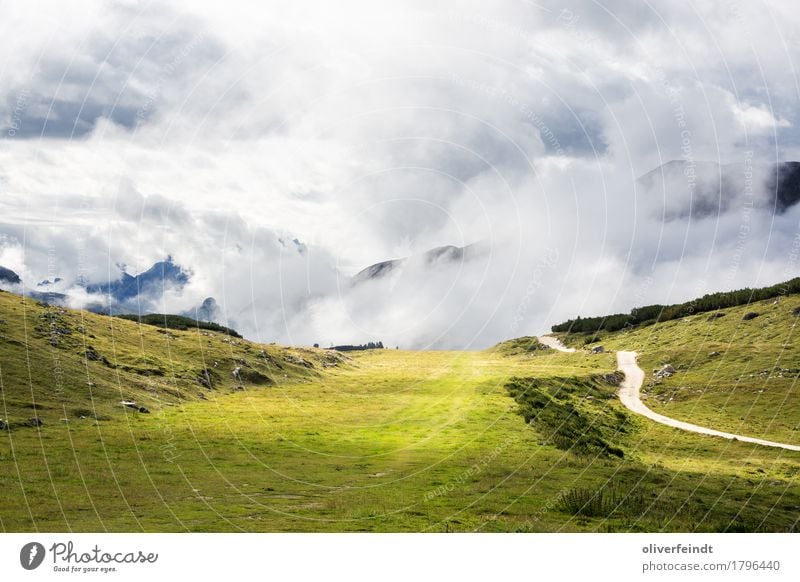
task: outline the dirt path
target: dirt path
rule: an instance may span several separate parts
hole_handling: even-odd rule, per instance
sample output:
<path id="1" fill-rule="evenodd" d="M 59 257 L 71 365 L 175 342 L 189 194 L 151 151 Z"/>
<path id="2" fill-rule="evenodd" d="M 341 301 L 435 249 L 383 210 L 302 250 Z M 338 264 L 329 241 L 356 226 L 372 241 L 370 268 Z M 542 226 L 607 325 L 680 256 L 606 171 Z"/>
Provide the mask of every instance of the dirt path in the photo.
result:
<path id="1" fill-rule="evenodd" d="M 652 411 L 641 401 L 640 390 L 644 380 L 644 371 L 638 366 L 635 352 L 617 351 L 618 369 L 624 372 L 626 377 L 619 390 L 619 397 L 622 403 L 631 411 L 644 416 L 659 423 L 686 431 L 734 440 L 795 451 L 800 451 L 800 446 L 766 440 L 719 431 L 670 418 Z"/>

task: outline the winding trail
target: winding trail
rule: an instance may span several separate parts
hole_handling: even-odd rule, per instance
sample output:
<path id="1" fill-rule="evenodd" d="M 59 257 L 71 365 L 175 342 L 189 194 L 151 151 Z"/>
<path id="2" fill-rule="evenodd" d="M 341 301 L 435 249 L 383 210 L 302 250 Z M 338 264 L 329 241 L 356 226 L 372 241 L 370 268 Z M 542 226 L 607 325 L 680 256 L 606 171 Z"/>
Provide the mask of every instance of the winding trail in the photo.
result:
<path id="1" fill-rule="evenodd" d="M 659 414 L 651 410 L 641 401 L 640 392 L 645 376 L 644 371 L 637 365 L 637 352 L 625 351 L 618 351 L 617 355 L 618 369 L 625 373 L 625 378 L 620 387 L 618 395 L 623 405 L 634 413 L 644 416 L 656 422 L 685 431 L 733 440 L 794 451 L 800 451 L 800 446 L 777 442 L 720 431 L 681 421 Z M 549 336 L 541 336 L 538 341 L 552 348 L 562 352 L 575 352 L 575 350 L 565 346 L 556 338 Z"/>

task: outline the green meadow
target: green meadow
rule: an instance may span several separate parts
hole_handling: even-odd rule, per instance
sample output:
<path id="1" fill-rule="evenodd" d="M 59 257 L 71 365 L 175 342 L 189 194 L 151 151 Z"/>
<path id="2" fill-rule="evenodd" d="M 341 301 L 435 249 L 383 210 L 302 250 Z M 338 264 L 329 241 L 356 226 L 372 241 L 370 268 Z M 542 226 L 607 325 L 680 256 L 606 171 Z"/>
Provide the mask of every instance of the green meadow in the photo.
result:
<path id="1" fill-rule="evenodd" d="M 4 429 L 0 434 L 0 527 L 4 531 L 238 531 L 261 532 L 325 531 L 432 532 L 687 531 L 797 531 L 800 512 L 800 454 L 680 432 L 631 415 L 616 399 L 615 354 L 563 354 L 541 348 L 535 338 L 522 338 L 485 351 L 451 352 L 376 350 L 338 354 L 324 350 L 258 345 L 208 329 L 169 329 L 44 305 L 0 292 L 0 383 Z M 642 350 L 645 369 L 669 358 L 679 373 L 651 388 L 650 404 L 681 386 L 695 386 L 722 361 L 721 378 L 737 378 L 768 367 L 755 352 L 745 363 L 751 341 L 764 342 L 771 349 L 792 339 L 765 327 L 750 328 L 745 340 L 720 329 L 717 343 L 699 337 L 709 326 L 735 324 L 738 307 L 712 325 L 703 319 L 664 325 L 660 338 L 701 342 L 693 349 L 682 342 L 657 348 L 653 328 L 603 338 L 607 345 Z M 791 396 L 789 372 L 760 394 L 761 377 L 735 398 L 768 394 L 772 405 L 750 410 L 750 430 L 792 440 L 791 426 L 800 420 L 796 404 L 784 409 L 781 424 L 771 421 L 781 394 Z M 716 408 L 711 400 L 704 411 L 690 389 L 685 399 L 665 400 L 662 410 L 700 422 Z M 783 312 L 793 305 L 788 299 L 748 324 L 773 321 L 786 332 L 793 323 Z M 691 376 L 701 354 L 715 350 L 722 353 Z M 721 383 L 703 398 L 731 402 Z M 733 430 L 740 412 L 731 412 L 718 421 Z"/>

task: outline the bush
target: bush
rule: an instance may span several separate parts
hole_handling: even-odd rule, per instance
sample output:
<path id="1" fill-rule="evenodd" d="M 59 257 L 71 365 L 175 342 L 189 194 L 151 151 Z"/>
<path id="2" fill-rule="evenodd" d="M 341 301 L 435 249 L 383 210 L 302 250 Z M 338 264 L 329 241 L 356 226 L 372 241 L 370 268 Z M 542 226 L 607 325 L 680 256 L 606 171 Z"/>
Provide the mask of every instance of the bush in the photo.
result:
<path id="1" fill-rule="evenodd" d="M 532 426 L 553 446 L 579 455 L 624 457 L 623 450 L 611 443 L 611 439 L 627 431 L 628 414 L 608 408 L 604 402 L 611 393 L 602 375 L 585 378 L 550 378 L 546 384 L 536 378 L 512 378 L 506 385 L 507 390 L 520 406 L 519 411 L 527 423 Z"/>
<path id="2" fill-rule="evenodd" d="M 632 492 L 615 485 L 610 485 L 596 489 L 582 488 L 572 489 L 562 496 L 559 502 L 559 509 L 571 515 L 580 515 L 586 517 L 595 517 L 608 518 L 615 514 L 628 517 L 637 517 L 643 515 L 647 509 L 647 505 L 644 495 L 639 492 Z"/>

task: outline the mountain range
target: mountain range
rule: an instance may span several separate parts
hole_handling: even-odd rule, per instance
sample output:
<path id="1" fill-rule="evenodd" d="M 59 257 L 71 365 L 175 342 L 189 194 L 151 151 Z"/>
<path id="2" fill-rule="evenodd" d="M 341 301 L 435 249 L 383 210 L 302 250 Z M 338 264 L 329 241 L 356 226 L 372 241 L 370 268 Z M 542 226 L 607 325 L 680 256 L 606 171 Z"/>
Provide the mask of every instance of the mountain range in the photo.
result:
<path id="1" fill-rule="evenodd" d="M 662 212 L 665 219 L 703 218 L 720 215 L 742 204 L 752 202 L 752 207 L 770 210 L 779 216 L 800 202 L 800 162 L 791 161 L 775 163 L 743 162 L 724 164 L 708 161 L 674 160 L 664 164 L 637 179 L 637 187 L 643 191 L 649 200 L 663 200 Z"/>
<path id="2" fill-rule="evenodd" d="M 462 247 L 449 245 L 436 247 L 419 255 L 383 261 L 369 266 L 360 271 L 352 277 L 353 284 L 357 285 L 369 281 L 383 278 L 401 271 L 406 266 L 413 263 L 425 268 L 453 264 L 463 261 L 468 261 L 483 255 L 488 251 L 488 247 L 483 243 L 478 242 Z"/>

